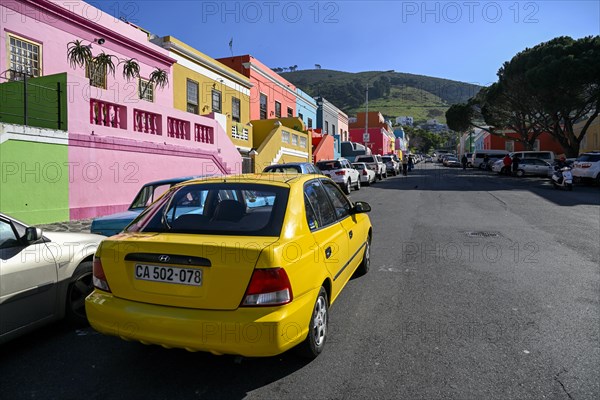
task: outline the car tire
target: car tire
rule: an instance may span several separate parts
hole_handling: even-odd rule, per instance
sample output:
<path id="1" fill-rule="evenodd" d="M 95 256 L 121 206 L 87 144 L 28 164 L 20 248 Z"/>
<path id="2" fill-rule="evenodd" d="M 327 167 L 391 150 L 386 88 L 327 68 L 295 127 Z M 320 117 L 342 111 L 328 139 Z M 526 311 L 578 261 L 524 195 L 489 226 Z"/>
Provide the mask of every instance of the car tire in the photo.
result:
<path id="1" fill-rule="evenodd" d="M 524 171 L 520 169 L 516 171 L 516 176 L 519 177 L 523 177 L 525 173 L 524 172 Z"/>
<path id="2" fill-rule="evenodd" d="M 366 186 L 370 186 L 371 182 L 369 178 L 367 178 L 367 181 L 363 184 Z"/>
<path id="3" fill-rule="evenodd" d="M 93 284 L 92 261 L 87 261 L 81 263 L 75 270 L 72 276 L 67 290 L 66 303 L 66 310 L 65 314 L 68 322 L 77 326 L 82 326 L 88 324 L 85 308 L 85 299 L 93 290 Z"/>
<path id="4" fill-rule="evenodd" d="M 355 190 L 357 190 L 357 191 L 361 189 L 361 183 L 360 178 L 361 177 L 357 178 L 356 187 L 355 185 Z"/>
<path id="5" fill-rule="evenodd" d="M 343 188 L 344 193 L 348 195 L 350 194 L 351 188 L 351 181 L 352 180 L 348 179 L 345 184 Z"/>
<path id="6" fill-rule="evenodd" d="M 312 359 L 316 358 L 323 350 L 326 342 L 328 323 L 328 298 L 327 293 L 324 287 L 321 287 L 317 296 L 308 328 L 308 334 L 305 340 L 297 348 L 299 355 L 305 358 Z"/>
<path id="7" fill-rule="evenodd" d="M 364 250 L 363 258 L 360 265 L 358 266 L 357 271 L 361 276 L 367 274 L 370 268 L 370 249 L 371 237 L 369 236 L 366 243 L 365 252 Z"/>

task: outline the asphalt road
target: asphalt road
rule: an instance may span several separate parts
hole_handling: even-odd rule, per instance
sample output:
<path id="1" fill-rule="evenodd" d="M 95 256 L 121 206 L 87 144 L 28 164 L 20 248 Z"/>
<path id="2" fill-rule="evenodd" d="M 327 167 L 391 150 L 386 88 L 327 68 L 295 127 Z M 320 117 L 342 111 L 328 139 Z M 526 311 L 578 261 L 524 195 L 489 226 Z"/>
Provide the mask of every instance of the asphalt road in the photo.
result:
<path id="1" fill-rule="evenodd" d="M 421 164 L 407 177 L 395 177 L 352 193 L 352 199 L 368 201 L 372 206 L 371 218 L 374 228 L 371 270 L 368 275 L 351 280 L 331 310 L 329 335 L 324 353 L 312 362 L 306 362 L 289 353 L 269 359 L 244 359 L 147 346 L 97 334 L 90 327 L 77 330 L 60 323 L 0 346 L 0 392 L 5 399 L 203 399 L 232 398 L 273 399 L 600 399 L 600 187 L 576 187 L 573 192 L 556 191 L 543 179 L 499 177 L 480 171 L 453 169 Z"/>

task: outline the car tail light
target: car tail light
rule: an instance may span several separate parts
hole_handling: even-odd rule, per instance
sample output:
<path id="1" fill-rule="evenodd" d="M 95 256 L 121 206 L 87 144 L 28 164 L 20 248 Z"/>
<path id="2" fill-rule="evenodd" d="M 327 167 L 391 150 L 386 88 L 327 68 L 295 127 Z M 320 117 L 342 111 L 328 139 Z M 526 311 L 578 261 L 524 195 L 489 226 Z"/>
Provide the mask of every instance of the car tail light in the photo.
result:
<path id="1" fill-rule="evenodd" d="M 363 170 L 362 173 L 362 175 L 368 175 L 367 171 L 365 170 Z"/>
<path id="2" fill-rule="evenodd" d="M 93 263 L 93 283 L 96 288 L 109 292 L 111 291 L 107 282 L 103 268 L 101 260 L 99 257 L 94 256 Z"/>
<path id="3" fill-rule="evenodd" d="M 335 174 L 338 175 L 345 175 L 345 172 L 347 171 L 336 171 Z"/>
<path id="4" fill-rule="evenodd" d="M 582 168 L 590 168 L 592 165 L 592 163 L 584 162 L 585 163 L 581 163 L 580 166 Z"/>
<path id="5" fill-rule="evenodd" d="M 243 300 L 242 306 L 269 306 L 282 305 L 291 302 L 293 297 L 291 285 L 286 272 L 281 268 L 272 268 L 270 269 L 255 269 Z"/>

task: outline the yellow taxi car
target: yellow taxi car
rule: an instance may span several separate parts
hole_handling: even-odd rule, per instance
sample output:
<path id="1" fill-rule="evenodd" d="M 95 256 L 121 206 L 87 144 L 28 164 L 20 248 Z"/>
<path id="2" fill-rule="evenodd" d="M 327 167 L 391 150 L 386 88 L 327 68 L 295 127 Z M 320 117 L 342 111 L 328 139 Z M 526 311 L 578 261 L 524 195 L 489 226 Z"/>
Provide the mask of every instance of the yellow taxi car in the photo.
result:
<path id="1" fill-rule="evenodd" d="M 328 310 L 355 271 L 363 275 L 369 270 L 372 227 L 367 213 L 371 209 L 368 203 L 350 201 L 333 181 L 321 175 L 297 175 L 268 173 L 192 180 L 175 186 L 148 208 L 121 233 L 103 241 L 97 251 L 93 263 L 93 278 L 95 289 L 86 299 L 87 316 L 92 327 L 102 333 L 140 342 L 197 351 L 248 356 L 272 356 L 296 347 L 306 357 L 316 357 L 323 351 L 328 331 Z"/>

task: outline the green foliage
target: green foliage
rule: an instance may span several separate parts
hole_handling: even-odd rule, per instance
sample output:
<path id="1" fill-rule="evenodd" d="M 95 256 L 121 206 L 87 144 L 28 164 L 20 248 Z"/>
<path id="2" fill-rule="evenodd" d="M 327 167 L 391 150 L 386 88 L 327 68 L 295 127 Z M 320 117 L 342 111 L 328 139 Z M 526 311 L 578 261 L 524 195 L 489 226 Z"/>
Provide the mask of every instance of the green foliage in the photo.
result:
<path id="1" fill-rule="evenodd" d="M 85 67 L 88 63 L 93 57 L 91 51 L 90 45 L 85 45 L 79 40 L 74 40 L 76 41 L 69 42 L 67 46 L 67 57 L 72 68 L 81 67 Z"/>
<path id="2" fill-rule="evenodd" d="M 129 59 L 127 60 L 123 60 L 118 64 L 123 64 L 123 77 L 128 81 L 138 78 L 140 75 L 140 67 L 138 62 L 134 59 Z"/>
<path id="3" fill-rule="evenodd" d="M 453 105 L 447 110 L 445 115 L 448 127 L 452 130 L 458 132 L 464 132 L 468 130 L 471 126 L 472 116 L 473 118 L 473 112 L 472 107 L 468 104 L 465 103 L 461 104 L 457 104 Z"/>
<path id="4" fill-rule="evenodd" d="M 447 140 L 443 136 L 430 132 L 424 130 L 419 128 L 404 127 L 405 132 L 407 133 L 410 139 L 410 147 L 417 149 L 418 152 L 427 153 L 432 149 L 439 148 Z"/>

